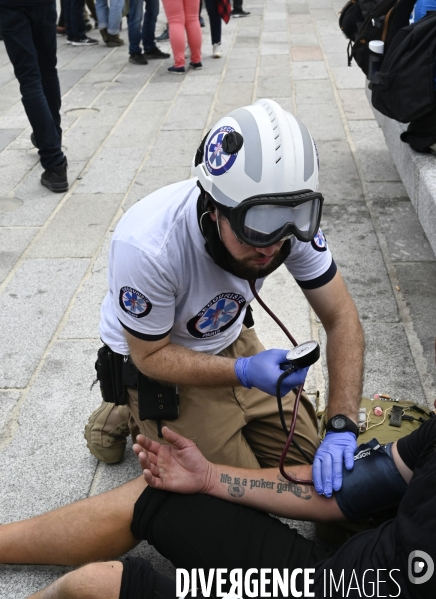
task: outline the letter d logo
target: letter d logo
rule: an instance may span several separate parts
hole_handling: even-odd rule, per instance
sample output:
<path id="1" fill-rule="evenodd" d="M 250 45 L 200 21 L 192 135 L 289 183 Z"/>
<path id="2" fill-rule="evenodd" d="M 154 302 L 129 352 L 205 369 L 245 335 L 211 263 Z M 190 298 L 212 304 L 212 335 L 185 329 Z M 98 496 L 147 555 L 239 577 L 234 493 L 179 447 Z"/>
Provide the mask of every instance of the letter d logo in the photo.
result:
<path id="1" fill-rule="evenodd" d="M 415 550 L 410 553 L 408 560 L 408 576 L 410 581 L 414 584 L 422 584 L 427 582 L 432 576 L 434 572 L 434 561 L 427 553 L 419 550 Z"/>

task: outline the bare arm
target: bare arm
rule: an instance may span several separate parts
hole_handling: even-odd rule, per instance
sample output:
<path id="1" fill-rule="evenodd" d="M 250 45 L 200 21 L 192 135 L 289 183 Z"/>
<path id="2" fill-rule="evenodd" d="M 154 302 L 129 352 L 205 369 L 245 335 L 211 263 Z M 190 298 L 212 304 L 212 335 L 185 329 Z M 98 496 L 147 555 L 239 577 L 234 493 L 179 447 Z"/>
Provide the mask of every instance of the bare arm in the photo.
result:
<path id="1" fill-rule="evenodd" d="M 324 286 L 313 290 L 303 290 L 306 297 L 323 324 L 327 335 L 327 365 L 329 374 L 328 413 L 329 418 L 339 413 L 344 414 L 357 423 L 357 414 L 362 392 L 364 345 L 364 338 L 356 307 L 339 272 L 337 272 L 334 278 Z"/>
<path id="2" fill-rule="evenodd" d="M 137 441 L 133 448 L 139 459 L 147 483 L 154 488 L 185 494 L 202 493 L 288 518 L 305 520 L 322 521 L 342 520 L 344 517 L 337 504 L 335 497 L 329 498 L 316 494 L 312 486 L 300 485 L 284 480 L 277 468 L 265 469 L 249 469 L 213 464 L 207 460 L 193 442 L 173 432 L 167 427 L 163 427 L 162 432 L 169 445 L 163 445 L 138 434 Z M 396 467 L 408 483 L 412 474 L 397 453 L 396 442 L 393 446 L 393 456 Z M 311 479 L 312 474 L 311 466 L 295 466 L 289 473 L 295 478 Z"/>
<path id="3" fill-rule="evenodd" d="M 201 353 L 170 342 L 170 336 L 158 341 L 144 341 L 124 331 L 133 362 L 140 371 L 149 377 L 170 383 L 203 386 L 229 386 L 240 385 L 234 370 L 235 359 Z"/>
<path id="4" fill-rule="evenodd" d="M 277 468 L 269 469 L 247 469 L 213 464 L 204 457 L 193 442 L 173 432 L 167 427 L 163 427 L 162 431 L 165 438 L 171 445 L 162 445 L 139 434 L 134 450 L 140 460 L 146 482 L 153 487 L 180 493 L 203 493 L 229 501 L 290 518 L 316 521 L 339 520 L 344 518 L 334 498 L 330 499 L 317 495 L 311 486 L 296 485 L 283 479 Z M 294 476 L 311 478 L 311 466 L 296 466 L 293 470 Z"/>

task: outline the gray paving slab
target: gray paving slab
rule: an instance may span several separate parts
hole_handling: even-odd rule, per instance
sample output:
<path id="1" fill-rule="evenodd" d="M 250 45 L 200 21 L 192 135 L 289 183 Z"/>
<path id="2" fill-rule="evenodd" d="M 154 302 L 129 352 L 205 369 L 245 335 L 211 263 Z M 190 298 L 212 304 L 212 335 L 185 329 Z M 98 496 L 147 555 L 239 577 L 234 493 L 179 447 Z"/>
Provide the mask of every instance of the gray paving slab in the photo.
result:
<path id="1" fill-rule="evenodd" d="M 427 363 L 427 369 L 434 385 L 436 382 L 435 370 L 434 366 L 435 360 L 435 337 L 436 323 L 435 300 L 436 278 L 436 260 L 429 262 L 420 262 L 396 263 L 396 269 L 399 280 L 399 286 L 404 298 L 406 299 L 414 327 L 422 346 L 424 355 Z"/>
<path id="2" fill-rule="evenodd" d="M 197 147 L 201 140 L 201 131 L 197 130 L 179 130 L 177 131 L 161 131 L 158 136 L 154 145 L 151 151 L 147 166 L 159 167 L 168 163 L 168 147 L 172 147 L 172 163 L 174 167 L 190 167 L 192 160 L 192 148 Z"/>
<path id="3" fill-rule="evenodd" d="M 6 429 L 8 425 L 10 420 L 11 414 L 16 406 L 20 400 L 21 396 L 21 392 L 13 390 L 3 390 L 0 394 L 0 403 L 1 407 L 0 416 L 0 438 L 6 433 Z"/>
<path id="4" fill-rule="evenodd" d="M 155 136 L 162 126 L 172 105 L 169 101 L 163 102 L 143 102 L 133 105 L 124 116 L 122 120 L 116 126 L 111 136 L 107 141 L 107 147 L 113 149 L 114 153 L 120 148 L 136 147 L 142 154 L 151 147 Z"/>
<path id="5" fill-rule="evenodd" d="M 147 161 L 136 178 L 123 204 L 123 210 L 127 210 L 135 203 L 147 195 L 160 188 L 173 183 L 187 179 L 190 175 L 190 166 L 178 167 L 173 168 L 165 166 L 149 166 L 149 161 Z"/>
<path id="6" fill-rule="evenodd" d="M 335 260 L 339 267 L 357 307 L 362 322 L 370 321 L 388 322 L 395 323 L 399 321 L 398 311 L 394 298 L 391 283 L 389 281 L 377 238 L 373 230 L 370 214 L 364 204 L 355 202 L 351 205 L 336 205 L 326 206 L 323 211 L 322 228 L 325 233 Z"/>
<path id="7" fill-rule="evenodd" d="M 0 227 L 0 283 L 3 281 L 11 269 L 15 264 L 34 237 L 38 230 L 39 229 L 33 228 L 21 227 L 17 228 L 5 227 Z"/>
<path id="8" fill-rule="evenodd" d="M 101 243 L 105 233 L 123 198 L 123 194 L 107 193 L 82 194 L 74 192 L 56 214 L 39 238 L 33 245 L 28 258 L 79 258 L 92 257 Z"/>
<path id="9" fill-rule="evenodd" d="M 83 68 L 81 69 L 76 69 L 72 70 L 68 69 L 64 69 L 59 71 L 59 78 L 61 89 L 61 93 L 64 94 L 76 84 L 83 77 L 87 74 L 88 70 Z"/>
<path id="10" fill-rule="evenodd" d="M 423 230 L 417 214 L 412 205 L 408 197 L 404 197 L 391 199 L 378 199 L 372 203 L 372 209 L 378 220 L 378 224 L 387 241 L 387 248 L 390 258 L 394 263 L 403 262 L 435 262 L 435 256 Z"/>
<path id="11" fill-rule="evenodd" d="M 2 316 L 2 326 L 0 330 L 0 346 L 5 348 L 0 368 L 0 388 L 21 388 L 26 387 L 65 311 L 73 295 L 89 264 L 89 259 L 43 259 L 41 260 L 24 260 L 0 298 L 0 312 Z M 26 365 L 23 369 L 23 360 Z"/>
<path id="12" fill-rule="evenodd" d="M 113 193 L 117 194 L 126 192 L 133 177 L 143 158 L 139 153 L 137 148 L 119 148 L 115 154 L 113 149 L 108 147 L 102 150 L 96 157 L 78 185 L 77 190 L 81 193 Z"/>
<path id="13" fill-rule="evenodd" d="M 179 96 L 173 105 L 161 129 L 168 131 L 177 130 L 204 130 L 209 112 L 213 99 L 213 94 L 196 95 L 196 102 L 192 102 L 191 96 Z"/>
<path id="14" fill-rule="evenodd" d="M 301 80 L 295 82 L 296 96 L 297 105 L 298 104 L 305 106 L 311 104 L 322 104 L 326 105 L 327 103 L 332 106 L 334 105 L 334 95 L 330 81 L 326 80 L 321 80 L 309 81 Z"/>
<path id="15" fill-rule="evenodd" d="M 348 89 L 344 90 L 337 90 L 341 99 L 345 115 L 348 120 L 374 120 L 374 115 L 365 94 L 364 90 L 351 89 L 353 90 Z"/>
<path id="16" fill-rule="evenodd" d="M 400 181 L 399 175 L 384 141 L 383 134 L 378 125 L 375 121 L 350 121 L 349 125 L 352 137 L 358 152 L 366 180 L 371 182 L 382 181 Z"/>
<path id="17" fill-rule="evenodd" d="M 107 272 L 109 247 L 111 234 L 107 233 L 102 245 L 101 249 L 92 268 L 92 272 L 88 279 L 82 282 L 82 286 L 73 305 L 66 322 L 59 334 L 59 339 L 95 339 L 97 342 L 96 347 L 99 347 L 99 329 L 100 307 L 108 288 Z"/>
<path id="18" fill-rule="evenodd" d="M 306 104 L 297 100 L 297 115 L 306 125 L 311 133 L 315 141 L 330 140 L 332 141 L 345 139 L 345 132 L 340 117 L 337 106 L 328 104 Z"/>
<path id="19" fill-rule="evenodd" d="M 0 153 L 19 136 L 23 131 L 23 127 L 18 129 L 4 129 L 0 130 Z"/>
<path id="20" fill-rule="evenodd" d="M 13 438 L 3 449 L 0 467 L 3 499 L 0 506 L 0 516 L 2 523 L 32 516 L 88 496 L 98 460 L 89 454 L 83 435 L 83 428 L 89 414 L 98 403 L 98 390 L 89 391 L 93 378 L 96 347 L 94 339 L 74 341 L 56 341 L 50 353 L 46 356 L 34 385 L 23 402 L 13 424 L 17 429 Z M 15 474 L 13 478 L 5 476 L 12 466 Z M 31 473 L 29 473 L 29 460 L 31 460 Z"/>
<path id="21" fill-rule="evenodd" d="M 356 200 L 363 200 L 363 194 L 361 182 L 349 147 L 345 140 L 339 141 L 317 141 L 317 147 L 319 155 L 320 169 L 320 188 L 325 198 L 327 204 L 333 203 L 336 204 L 343 201 L 347 204 Z M 317 130 L 314 128 L 311 132 L 314 137 L 317 138 Z"/>

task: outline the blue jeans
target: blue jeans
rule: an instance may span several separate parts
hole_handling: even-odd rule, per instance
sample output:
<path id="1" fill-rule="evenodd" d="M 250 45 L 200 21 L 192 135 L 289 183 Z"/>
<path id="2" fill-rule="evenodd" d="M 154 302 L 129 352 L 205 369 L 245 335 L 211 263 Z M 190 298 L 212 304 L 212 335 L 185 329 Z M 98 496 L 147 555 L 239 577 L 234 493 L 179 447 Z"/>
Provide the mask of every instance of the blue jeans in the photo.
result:
<path id="1" fill-rule="evenodd" d="M 145 15 L 143 12 L 143 0 L 130 0 L 128 24 L 129 50 L 129 54 L 136 54 L 141 53 L 140 41 L 142 40 L 144 51 L 148 51 L 156 47 L 155 40 L 155 30 L 157 19 L 159 12 L 159 0 L 145 0 Z M 141 34 L 141 22 L 142 24 L 142 37 Z M 143 13 L 144 18 L 142 23 Z"/>
<path id="2" fill-rule="evenodd" d="M 64 17 L 67 30 L 67 36 L 75 40 L 79 40 L 86 37 L 86 30 L 83 16 L 84 8 L 84 0 L 64 0 L 64 10 L 65 14 Z"/>
<path id="3" fill-rule="evenodd" d="M 4 40 L 6 50 L 14 68 L 15 75 L 19 82 L 23 105 L 33 130 L 42 165 L 44 169 L 62 164 L 64 157 L 61 147 L 61 137 L 62 133 L 60 112 L 61 100 L 59 81 L 56 66 L 57 62 L 56 49 L 56 5 L 54 1 L 49 3 L 41 3 L 26 7 L 12 7 L 0 6 L 0 32 Z"/>
<path id="4" fill-rule="evenodd" d="M 96 10 L 99 29 L 107 29 L 108 33 L 112 35 L 119 34 L 122 16 L 122 12 L 124 5 L 124 0 L 110 0 L 110 7 L 108 4 L 108 0 L 96 0 Z"/>

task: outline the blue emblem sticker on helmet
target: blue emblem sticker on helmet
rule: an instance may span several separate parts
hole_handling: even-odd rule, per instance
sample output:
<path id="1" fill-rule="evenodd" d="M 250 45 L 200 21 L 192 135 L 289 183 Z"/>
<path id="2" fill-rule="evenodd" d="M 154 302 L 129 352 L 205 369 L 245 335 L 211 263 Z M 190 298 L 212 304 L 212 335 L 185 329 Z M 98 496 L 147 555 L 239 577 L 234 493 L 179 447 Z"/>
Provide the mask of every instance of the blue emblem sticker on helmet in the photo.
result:
<path id="1" fill-rule="evenodd" d="M 149 299 L 142 293 L 130 287 L 126 286 L 120 289 L 119 302 L 121 307 L 126 313 L 135 318 L 141 318 L 147 315 L 152 310 L 152 305 Z"/>
<path id="2" fill-rule="evenodd" d="M 215 297 L 195 316 L 187 322 L 187 328 L 189 332 L 193 337 L 205 339 L 215 336 L 229 328 L 238 318 L 242 310 L 246 303 L 246 299 L 241 295 L 233 293 L 222 293 Z"/>
<path id="3" fill-rule="evenodd" d="M 311 243 L 312 246 L 316 251 L 323 252 L 327 250 L 327 242 L 325 237 L 321 229 L 320 228 Z"/>
<path id="4" fill-rule="evenodd" d="M 205 163 L 206 167 L 211 174 L 215 176 L 222 175 L 230 169 L 234 163 L 239 153 L 233 154 L 229 154 L 224 151 L 222 147 L 222 141 L 226 134 L 235 131 L 231 126 L 222 126 L 211 135 L 205 149 Z"/>

